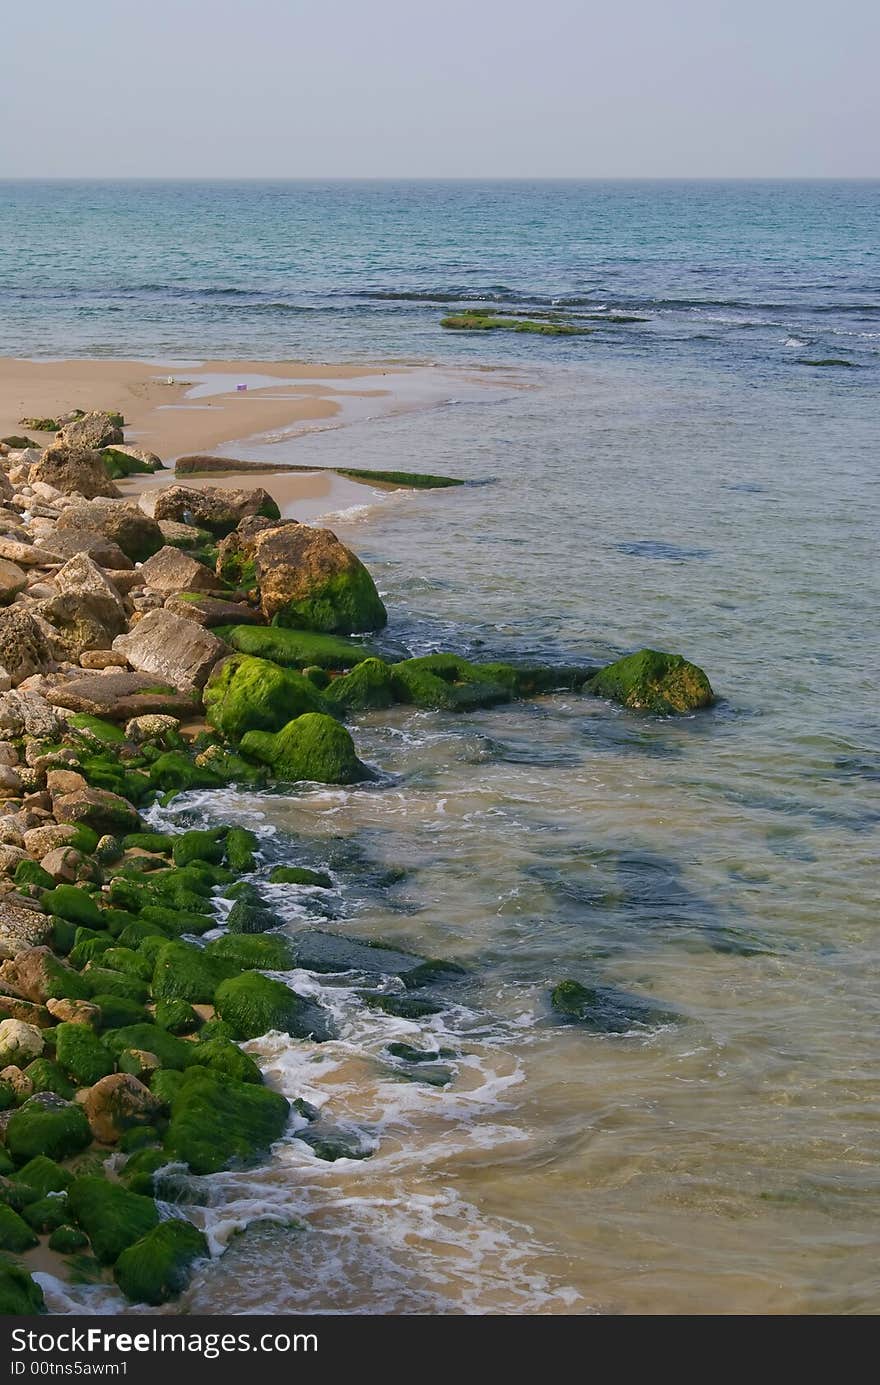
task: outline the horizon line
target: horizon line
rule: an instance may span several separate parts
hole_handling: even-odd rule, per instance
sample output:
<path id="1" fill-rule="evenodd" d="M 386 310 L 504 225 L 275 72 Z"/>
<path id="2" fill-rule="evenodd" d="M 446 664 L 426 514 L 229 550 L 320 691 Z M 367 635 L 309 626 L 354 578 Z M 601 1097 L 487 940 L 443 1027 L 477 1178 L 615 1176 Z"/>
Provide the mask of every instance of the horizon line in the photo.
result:
<path id="1" fill-rule="evenodd" d="M 860 174 L 743 174 L 733 175 L 683 174 L 514 174 L 427 175 L 401 174 L 222 174 L 58 174 L 5 174 L 0 171 L 0 183 L 97 182 L 134 183 L 157 182 L 273 182 L 277 183 L 344 182 L 376 183 L 387 182 L 432 183 L 533 183 L 544 182 L 567 183 L 604 182 L 636 183 L 667 182 L 706 183 L 781 182 L 880 182 L 880 173 Z"/>

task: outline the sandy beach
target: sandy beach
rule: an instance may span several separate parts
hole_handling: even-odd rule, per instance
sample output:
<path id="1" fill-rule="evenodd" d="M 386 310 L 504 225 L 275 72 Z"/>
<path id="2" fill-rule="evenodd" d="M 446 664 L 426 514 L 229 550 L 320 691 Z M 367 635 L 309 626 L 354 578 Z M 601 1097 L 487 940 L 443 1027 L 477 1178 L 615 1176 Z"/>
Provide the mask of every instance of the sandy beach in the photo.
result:
<path id="1" fill-rule="evenodd" d="M 21 418 L 57 416 L 75 408 L 115 410 L 124 413 L 127 440 L 155 452 L 167 462 L 186 453 L 213 449 L 236 440 L 300 424 L 334 419 L 351 398 L 379 400 L 389 392 L 382 385 L 383 376 L 404 374 L 407 367 L 356 366 L 244 361 L 194 361 L 183 367 L 127 360 L 89 360 L 35 361 L 7 358 L 0 359 L 0 437 L 22 433 Z M 34 439 L 45 445 L 51 434 L 33 432 Z M 339 383 L 345 383 L 344 398 L 339 398 Z"/>

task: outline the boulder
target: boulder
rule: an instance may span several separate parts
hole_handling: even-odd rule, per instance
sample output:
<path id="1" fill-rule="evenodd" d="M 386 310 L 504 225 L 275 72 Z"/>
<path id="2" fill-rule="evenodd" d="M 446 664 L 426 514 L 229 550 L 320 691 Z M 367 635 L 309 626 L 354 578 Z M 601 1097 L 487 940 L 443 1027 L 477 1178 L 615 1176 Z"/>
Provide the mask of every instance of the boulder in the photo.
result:
<path id="1" fill-rule="evenodd" d="M 129 560 L 142 563 L 163 546 L 163 537 L 158 524 L 134 503 L 123 500 L 96 500 L 67 505 L 62 511 L 57 522 L 56 533 L 85 531 L 91 533 L 96 532 L 113 541 Z"/>
<path id="2" fill-rule="evenodd" d="M 218 632 L 235 651 L 269 660 L 280 665 L 303 669 L 308 667 L 339 671 L 350 669 L 369 657 L 378 657 L 376 651 L 368 645 L 336 636 L 301 630 L 285 629 L 274 626 L 257 628 L 246 624 L 220 628 Z"/>
<path id="3" fill-rule="evenodd" d="M 161 1103 L 137 1077 L 125 1072 L 111 1073 L 97 1081 L 85 1094 L 82 1103 L 93 1137 L 103 1144 L 115 1144 L 127 1130 L 135 1126 L 152 1124 L 161 1109 Z"/>
<path id="4" fill-rule="evenodd" d="M 277 1030 L 301 1038 L 326 1038 L 329 1029 L 323 1009 L 290 990 L 284 983 L 254 971 L 247 971 L 222 982 L 215 993 L 214 1004 L 218 1015 L 231 1026 L 235 1037 L 239 1039 L 252 1039 Z"/>
<path id="5" fill-rule="evenodd" d="M 225 644 L 207 630 L 164 609 L 148 612 L 127 634 L 119 635 L 113 642 L 114 649 L 123 652 L 131 665 L 140 673 L 149 674 L 180 689 L 201 688 L 205 683 L 213 666 L 226 652 Z"/>
<path id="6" fill-rule="evenodd" d="M 67 997 L 77 999 L 87 998 L 88 988 L 78 972 L 56 955 L 49 946 L 40 945 L 19 950 L 13 959 L 5 961 L 0 968 L 0 978 L 5 986 L 21 997 L 36 1004 L 43 1005 L 47 999 Z"/>
<path id="7" fill-rule="evenodd" d="M 78 494 L 89 500 L 99 497 L 118 498 L 120 493 L 109 477 L 99 452 L 80 446 L 57 442 L 42 453 L 39 460 L 30 467 L 28 478 L 31 485 L 41 481 L 66 495 Z"/>
<path id="8" fill-rule="evenodd" d="M 16 1019 L 8 1018 L 0 1021 L 0 1069 L 12 1064 L 23 1067 L 43 1053 L 44 1039 L 39 1027 Z"/>
<path id="9" fill-rule="evenodd" d="M 370 574 L 358 558 L 331 531 L 300 524 L 271 529 L 257 535 L 254 541 L 256 572 L 264 617 L 283 626 L 347 635 L 382 628 L 387 622 L 387 613 Z"/>
<path id="10" fill-rule="evenodd" d="M 8 605 L 27 585 L 27 576 L 20 566 L 0 557 L 0 605 Z"/>
<path id="11" fill-rule="evenodd" d="M 127 1190 L 122 1185 L 98 1176 L 85 1176 L 74 1180 L 68 1192 L 69 1206 L 79 1224 L 88 1234 L 95 1257 L 104 1264 L 113 1264 L 124 1251 L 158 1225 L 159 1217 L 154 1199 Z M 88 1127 L 85 1115 L 80 1111 L 83 1122 Z"/>
<path id="12" fill-rule="evenodd" d="M 196 591 L 189 589 L 168 597 L 164 604 L 166 609 L 183 618 L 188 619 L 208 628 L 241 624 L 262 624 L 263 619 L 260 612 L 242 603 L 234 602 L 208 595 L 203 595 Z"/>
<path id="13" fill-rule="evenodd" d="M 52 655 L 46 637 L 34 618 L 27 611 L 17 607 L 0 608 L 0 652 L 4 666 L 16 686 L 34 674 L 46 672 L 53 665 Z"/>
<path id="14" fill-rule="evenodd" d="M 45 1305 L 42 1289 L 27 1271 L 12 1263 L 4 1261 L 0 1265 L 0 1314 L 7 1316 L 30 1316 L 45 1312 Z"/>
<path id="15" fill-rule="evenodd" d="M 180 592 L 211 592 L 216 590 L 219 584 L 216 576 L 210 568 L 174 546 L 166 545 L 145 562 L 141 570 L 146 586 L 166 598 Z"/>
<path id="16" fill-rule="evenodd" d="M 26 735 L 37 740 L 57 740 L 63 733 L 66 724 L 45 698 L 36 693 L 15 689 L 0 694 L 0 735 L 14 737 Z"/>
<path id="17" fill-rule="evenodd" d="M 139 673 L 113 672 L 85 674 L 50 690 L 49 697 L 52 704 L 74 712 L 83 713 L 116 721 L 127 721 L 134 717 L 152 713 L 186 715 L 193 711 L 192 699 L 170 686 L 163 690 L 157 677 Z"/>
<path id="18" fill-rule="evenodd" d="M 90 597 L 71 594 L 54 596 L 39 602 L 33 612 L 52 628 L 50 642 L 58 659 L 77 662 L 86 651 L 107 649 L 118 631 L 118 622 L 114 621 L 110 627 L 106 625 Z"/>
<path id="19" fill-rule="evenodd" d="M 198 1175 L 213 1174 L 233 1164 L 252 1163 L 283 1135 L 290 1110 L 286 1098 L 262 1086 L 237 1080 L 219 1073 L 199 1071 L 185 1076 L 171 1099 L 171 1117 L 164 1147 L 170 1156 L 184 1161 Z"/>
<path id="20" fill-rule="evenodd" d="M 15 958 L 20 954 L 29 949 L 42 946 L 52 935 L 52 924 L 48 916 L 33 909 L 24 908 L 0 898 L 0 958 Z"/>
<path id="21" fill-rule="evenodd" d="M 34 828 L 24 833 L 23 844 L 30 856 L 36 860 L 41 860 L 47 854 L 56 849 L 62 848 L 77 841 L 77 827 L 69 825 L 52 824 L 42 827 Z"/>
<path id="22" fill-rule="evenodd" d="M 84 650 L 80 657 L 79 662 L 81 667 L 88 670 L 97 671 L 113 668 L 118 669 L 124 669 L 128 668 L 128 662 L 124 655 L 111 649 L 102 649 L 98 650 Z"/>
<path id="23" fill-rule="evenodd" d="M 114 1277 L 120 1289 L 132 1302 L 159 1305 L 180 1294 L 189 1283 L 194 1262 L 209 1255 L 208 1243 L 204 1234 L 189 1222 L 175 1218 L 163 1222 L 122 1252 L 114 1268 Z"/>
<path id="24" fill-rule="evenodd" d="M 100 1007 L 88 1001 L 65 998 L 50 998 L 46 1004 L 46 1008 L 49 1013 L 56 1021 L 92 1027 L 96 1027 L 100 1019 Z"/>
<path id="25" fill-rule="evenodd" d="M 0 535 L 0 558 L 22 567 L 40 567 L 52 565 L 59 561 L 58 554 L 53 550 L 49 550 L 37 545 L 4 535 Z"/>
<path id="26" fill-rule="evenodd" d="M 103 568 L 131 573 L 132 580 L 137 580 L 133 571 L 133 564 L 114 541 L 95 530 L 82 529 L 55 530 L 51 537 L 52 551 L 59 560 L 65 560 L 81 554 L 90 557 L 94 563 Z"/>
<path id="27" fill-rule="evenodd" d="M 41 1154 L 58 1161 L 80 1152 L 92 1141 L 86 1116 L 77 1104 L 65 1101 L 49 1093 L 41 1093 L 30 1098 L 11 1118 L 6 1129 L 6 1146 L 17 1163 L 24 1163 Z"/>
<path id="28" fill-rule="evenodd" d="M 55 575 L 54 582 L 60 593 L 75 596 L 88 602 L 108 631 L 115 635 L 122 632 L 127 627 L 127 615 L 120 594 L 96 562 L 85 553 L 81 553 L 66 562 Z"/>
<path id="29" fill-rule="evenodd" d="M 76 825 L 84 824 L 102 835 L 108 833 L 119 835 L 136 830 L 140 823 L 139 813 L 126 799 L 107 790 L 95 788 L 89 788 L 58 797 L 53 803 L 53 812 L 58 822 Z"/>
<path id="30" fill-rule="evenodd" d="M 176 521 L 163 519 L 158 521 L 166 544 L 181 548 L 197 548 L 214 541 L 210 531 Z"/>
<path id="31" fill-rule="evenodd" d="M 370 779 L 370 772 L 357 756 L 352 739 L 347 730 L 331 717 L 320 713 L 307 713 L 290 722 L 276 734 L 256 730 L 247 732 L 241 742 L 241 751 L 267 765 L 274 778 L 291 781 L 303 781 L 333 784 L 348 784 Z"/>
<path id="32" fill-rule="evenodd" d="M 250 516 L 263 516 L 276 520 L 281 517 L 277 504 L 263 488 L 240 490 L 211 487 L 198 488 L 173 485 L 158 493 L 154 510 L 155 519 L 183 521 L 208 529 L 215 534 L 226 535 L 243 519 Z"/>
<path id="33" fill-rule="evenodd" d="M 278 731 L 292 718 L 307 712 L 324 711 L 324 705 L 320 694 L 303 675 L 291 669 L 284 669 L 269 661 L 244 655 L 232 655 L 216 667 L 208 681 L 203 694 L 203 701 L 208 722 L 230 740 L 239 740 L 248 731 Z"/>
<path id="34" fill-rule="evenodd" d="M 716 699 L 707 676 L 702 670 L 680 656 L 649 649 L 645 649 L 621 659 L 602 669 L 584 683 L 584 691 L 596 696 L 609 699 L 633 710 L 664 716 L 691 712 L 711 705 Z"/>
<path id="35" fill-rule="evenodd" d="M 123 443 L 123 432 L 117 421 L 119 416 L 103 411 L 91 411 L 64 425 L 57 433 L 57 442 L 71 447 L 97 449 Z"/>

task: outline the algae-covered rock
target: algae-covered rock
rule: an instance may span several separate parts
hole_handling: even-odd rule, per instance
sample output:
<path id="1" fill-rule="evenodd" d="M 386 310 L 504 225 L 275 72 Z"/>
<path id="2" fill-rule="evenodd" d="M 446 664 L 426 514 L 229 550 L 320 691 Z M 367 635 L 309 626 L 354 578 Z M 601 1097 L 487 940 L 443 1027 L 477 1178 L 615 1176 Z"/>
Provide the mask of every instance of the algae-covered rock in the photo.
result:
<path id="1" fill-rule="evenodd" d="M 421 707 L 457 711 L 466 711 L 495 705 L 510 700 L 518 695 L 518 677 L 514 667 L 500 664 L 480 666 L 452 654 L 436 654 L 399 662 L 391 667 L 392 684 L 397 700 Z"/>
<path id="2" fill-rule="evenodd" d="M 37 1155 L 12 1175 L 12 1180 L 15 1184 L 25 1186 L 33 1191 L 37 1197 L 43 1198 L 52 1192 L 66 1191 L 72 1180 L 72 1175 L 54 1160 L 44 1155 Z"/>
<path id="3" fill-rule="evenodd" d="M 167 942 L 157 955 L 153 977 L 153 995 L 156 1000 L 181 1000 L 193 1003 L 211 1003 L 219 984 L 237 971 L 235 964 L 215 955 L 210 955 L 203 949 L 182 942 Z"/>
<path id="4" fill-rule="evenodd" d="M 71 1099 L 74 1095 L 74 1089 L 59 1066 L 48 1058 L 38 1058 L 29 1064 L 25 1070 L 26 1075 L 31 1081 L 34 1093 L 49 1091 L 65 1099 Z"/>
<path id="5" fill-rule="evenodd" d="M 103 925 L 101 913 L 90 894 L 78 887 L 67 884 L 60 884 L 43 896 L 43 906 L 47 911 L 71 922 L 88 927 L 100 929 Z"/>
<path id="6" fill-rule="evenodd" d="M 221 1018 L 231 1024 L 237 1037 L 243 1039 L 257 1038 L 270 1031 L 281 1031 L 303 1039 L 319 1032 L 324 1017 L 320 1009 L 293 992 L 283 983 L 265 976 L 255 971 L 249 971 L 224 981 L 218 988 L 214 1000 L 216 1010 Z"/>
<path id="7" fill-rule="evenodd" d="M 257 533 L 252 540 L 263 615 L 281 626 L 343 635 L 381 629 L 387 622 L 387 613 L 369 573 L 361 561 L 329 530 L 297 523 Z"/>
<path id="8" fill-rule="evenodd" d="M 257 1063 L 228 1038 L 218 1035 L 202 1041 L 198 1044 L 197 1053 L 198 1065 L 234 1078 L 240 1082 L 262 1084 L 262 1073 Z"/>
<path id="9" fill-rule="evenodd" d="M 128 1072 L 116 1072 L 104 1077 L 88 1090 L 82 1102 L 94 1139 L 106 1144 L 114 1144 L 131 1127 L 151 1124 L 161 1109 L 161 1103 L 139 1079 Z"/>
<path id="10" fill-rule="evenodd" d="M 175 865 L 183 868 L 196 860 L 220 865 L 224 857 L 224 842 L 225 830 L 190 830 L 173 839 L 172 855 Z"/>
<path id="11" fill-rule="evenodd" d="M 27 1221 L 10 1207 L 0 1203 L 0 1250 L 12 1252 L 18 1254 L 30 1249 L 38 1243 L 38 1238 L 34 1231 Z"/>
<path id="12" fill-rule="evenodd" d="M 102 1031 L 113 1030 L 128 1026 L 134 1026 L 146 1021 L 147 1013 L 144 1006 L 125 997 L 107 994 L 95 993 L 92 998 L 93 1004 L 98 1007 L 100 1016 L 99 1026 Z"/>
<path id="13" fill-rule="evenodd" d="M 81 1250 L 88 1245 L 88 1238 L 84 1232 L 78 1228 L 67 1224 L 62 1224 L 55 1229 L 49 1237 L 48 1242 L 49 1249 L 63 1255 L 69 1255 Z"/>
<path id="14" fill-rule="evenodd" d="M 296 946 L 291 939 L 277 934 L 259 936 L 227 933 L 207 944 L 205 951 L 208 956 L 223 959 L 243 970 L 285 971 L 293 969 L 297 964 Z"/>
<path id="15" fill-rule="evenodd" d="M 288 1118 L 288 1103 L 284 1097 L 262 1086 L 242 1082 L 221 1074 L 199 1070 L 184 1078 L 171 1100 L 171 1117 L 165 1143 L 168 1154 L 187 1163 L 194 1173 L 202 1175 L 215 1173 L 233 1164 L 250 1164 L 283 1134 Z"/>
<path id="16" fill-rule="evenodd" d="M 258 628 L 248 625 L 218 627 L 214 632 L 238 652 L 264 659 L 285 666 L 303 669 L 310 667 L 339 670 L 351 669 L 364 660 L 376 654 L 368 645 L 337 636 L 304 630 L 275 627 Z"/>
<path id="17" fill-rule="evenodd" d="M 358 759 L 352 739 L 347 730 L 329 716 L 318 713 L 307 713 L 290 722 L 276 734 L 252 730 L 243 737 L 241 748 L 244 752 L 266 764 L 275 778 L 290 781 L 306 781 L 333 784 L 348 784 L 362 781 L 371 777 L 368 768 Z"/>
<path id="18" fill-rule="evenodd" d="M 238 741 L 249 731 L 277 732 L 291 719 L 305 713 L 323 711 L 324 705 L 321 696 L 311 683 L 300 674 L 265 660 L 245 655 L 234 655 L 222 662 L 213 672 L 204 690 L 203 700 L 208 722 L 230 740 Z"/>
<path id="19" fill-rule="evenodd" d="M 51 1233 L 69 1219 L 66 1197 L 62 1195 L 48 1195 L 27 1205 L 22 1213 L 23 1218 L 34 1231 L 40 1234 Z"/>
<path id="20" fill-rule="evenodd" d="M 273 884 L 293 884 L 328 889 L 333 889 L 333 880 L 327 872 L 296 866 L 275 866 L 269 876 L 269 882 Z"/>
<path id="21" fill-rule="evenodd" d="M 79 1152 L 91 1142 L 91 1136 L 85 1115 L 79 1106 L 45 1094 L 31 1098 L 10 1118 L 6 1132 L 6 1143 L 10 1154 L 20 1165 L 40 1154 L 58 1160 Z"/>
<path id="22" fill-rule="evenodd" d="M 91 1028 L 87 1025 L 65 1022 L 56 1027 L 56 1058 L 59 1066 L 80 1086 L 90 1086 L 113 1071 L 114 1063 L 111 1055 Z"/>
<path id="23" fill-rule="evenodd" d="M 45 1306 L 42 1289 L 25 1270 L 4 1259 L 0 1259 L 0 1316 L 23 1316 L 39 1314 L 45 1312 Z"/>
<path id="24" fill-rule="evenodd" d="M 194 1046 L 179 1039 L 157 1025 L 150 1023 L 139 1023 L 106 1032 L 103 1039 L 111 1053 L 118 1056 L 126 1049 L 140 1049 L 156 1054 L 164 1068 L 183 1070 L 196 1061 Z"/>
<path id="25" fill-rule="evenodd" d="M 596 696 L 609 699 L 631 709 L 658 715 L 666 715 L 686 713 L 711 705 L 716 699 L 708 679 L 702 670 L 679 655 L 645 649 L 616 661 L 596 674 L 585 683 L 584 690 Z"/>
<path id="26" fill-rule="evenodd" d="M 332 682 L 324 694 L 326 703 L 341 713 L 346 713 L 387 708 L 393 705 L 398 699 L 395 689 L 392 667 L 381 659 L 369 658 L 360 663 L 350 672 Z"/>
<path id="27" fill-rule="evenodd" d="M 258 850 L 259 844 L 257 836 L 253 831 L 239 827 L 229 828 L 225 841 L 225 857 L 228 868 L 239 875 L 252 872 L 256 866 L 255 854 Z"/>
<path id="28" fill-rule="evenodd" d="M 88 1235 L 96 1258 L 104 1264 L 112 1264 L 131 1245 L 152 1230 L 160 1221 L 154 1200 L 129 1191 L 121 1185 L 96 1176 L 85 1176 L 75 1180 L 68 1191 L 69 1208 L 82 1228 Z"/>
<path id="29" fill-rule="evenodd" d="M 188 1285 L 194 1261 L 208 1256 L 208 1245 L 204 1234 L 187 1221 L 175 1219 L 163 1222 L 122 1252 L 114 1268 L 114 1277 L 120 1289 L 132 1302 L 158 1305 L 178 1295 Z"/>
<path id="30" fill-rule="evenodd" d="M 179 999 L 159 1000 L 156 1006 L 155 1015 L 155 1021 L 158 1026 L 175 1035 L 181 1035 L 189 1033 L 198 1028 L 199 1022 L 198 1016 L 191 1005 L 187 1002 Z"/>
<path id="31" fill-rule="evenodd" d="M 574 979 L 567 979 L 556 984 L 551 993 L 551 1006 L 556 1013 L 596 1033 L 626 1033 L 634 1028 L 652 1026 L 673 1022 L 679 1017 L 667 1009 L 662 1008 L 643 998 L 608 986 L 585 986 Z"/>

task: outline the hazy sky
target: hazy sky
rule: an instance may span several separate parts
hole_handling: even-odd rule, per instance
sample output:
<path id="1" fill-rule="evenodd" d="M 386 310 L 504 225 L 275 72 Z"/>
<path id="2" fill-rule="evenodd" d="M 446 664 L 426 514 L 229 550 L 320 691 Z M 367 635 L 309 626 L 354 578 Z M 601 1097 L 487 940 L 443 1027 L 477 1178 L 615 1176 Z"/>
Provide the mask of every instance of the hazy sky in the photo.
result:
<path id="1" fill-rule="evenodd" d="M 876 0 L 574 0 L 240 0 L 9 0 L 2 23 L 3 71 L 0 86 L 0 176 L 875 176 L 880 174 L 880 3 Z"/>

